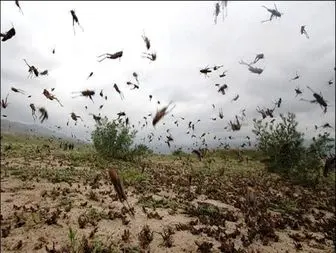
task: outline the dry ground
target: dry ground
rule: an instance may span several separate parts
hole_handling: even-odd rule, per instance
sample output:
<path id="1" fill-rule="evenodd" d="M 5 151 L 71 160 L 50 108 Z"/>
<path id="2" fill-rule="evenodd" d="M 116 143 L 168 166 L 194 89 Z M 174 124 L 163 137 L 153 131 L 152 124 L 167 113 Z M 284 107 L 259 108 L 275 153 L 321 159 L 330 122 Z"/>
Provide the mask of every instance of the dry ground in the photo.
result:
<path id="1" fill-rule="evenodd" d="M 334 184 L 327 180 L 315 190 L 294 185 L 273 174 L 266 172 L 262 163 L 255 157 L 249 155 L 249 161 L 239 161 L 229 152 L 210 156 L 200 163 L 194 156 L 173 157 L 153 155 L 135 163 L 116 161 L 109 163 L 100 161 L 89 147 L 79 147 L 72 151 L 65 151 L 60 148 L 58 142 L 30 137 L 4 135 L 1 141 L 1 252 L 159 252 L 333 252 L 335 236 L 335 197 Z M 131 217 L 124 206 L 118 201 L 113 187 L 109 183 L 103 170 L 110 167 L 117 168 L 123 179 L 130 205 L 134 207 L 135 217 Z M 43 144 L 51 145 L 50 153 L 44 148 Z"/>

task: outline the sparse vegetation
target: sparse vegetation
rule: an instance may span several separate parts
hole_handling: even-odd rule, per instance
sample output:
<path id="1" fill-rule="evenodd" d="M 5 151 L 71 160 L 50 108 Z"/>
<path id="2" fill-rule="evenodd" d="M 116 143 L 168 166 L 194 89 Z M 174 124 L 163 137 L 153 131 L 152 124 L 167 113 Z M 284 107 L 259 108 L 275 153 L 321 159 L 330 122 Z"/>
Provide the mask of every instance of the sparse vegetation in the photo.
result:
<path id="1" fill-rule="evenodd" d="M 293 184 L 293 179 L 307 181 L 312 179 L 300 178 L 299 175 L 313 175 L 314 167 L 317 158 L 327 156 L 331 150 L 332 138 L 327 135 L 317 136 L 308 147 L 303 146 L 302 163 L 312 167 L 301 167 L 300 163 L 290 163 L 302 168 L 307 168 L 308 172 L 289 170 L 287 178 L 269 172 L 260 161 L 268 154 L 263 150 L 243 150 L 241 156 L 248 157 L 249 161 L 239 161 L 238 150 L 217 150 L 208 152 L 201 161 L 193 154 L 181 155 L 178 160 L 174 155 L 162 155 L 146 154 L 142 161 L 117 159 L 106 160 L 94 153 L 92 147 L 78 145 L 76 150 L 64 150 L 57 142 L 51 143 L 46 139 L 28 141 L 24 138 L 14 138 L 4 135 L 1 143 L 13 146 L 12 150 L 0 151 L 6 154 L 1 160 L 2 196 L 2 210 L 1 220 L 2 252 L 14 248 L 22 252 L 45 249 L 49 252 L 135 252 L 161 250 L 168 248 L 178 251 L 210 252 L 218 250 L 226 252 L 246 252 L 256 247 L 263 252 L 268 252 L 279 244 L 290 252 L 300 248 L 318 252 L 323 252 L 332 248 L 335 218 L 334 185 L 319 181 L 315 182 L 318 191 L 314 188 Z M 115 167 L 122 179 L 134 217 L 130 216 L 126 207 L 119 202 L 117 194 L 102 169 Z M 39 153 L 27 152 L 47 143 L 50 147 L 50 152 Z M 21 237 L 22 231 L 29 231 L 30 238 Z M 30 196 L 32 202 L 26 202 L 26 196 Z M 335 182 L 332 174 L 327 180 Z M 272 171 L 278 172 L 275 164 Z M 185 236 L 191 240 L 183 241 Z M 41 233 L 42 226 L 46 232 Z M 281 175 L 286 174 L 280 170 Z"/>
<path id="2" fill-rule="evenodd" d="M 334 13 L 328 4 L 309 4 L 311 8 L 292 3 L 271 6 L 236 3 L 225 1 L 210 2 L 214 25 L 207 4 L 155 4 L 117 3 L 71 4 L 73 9 L 55 8 L 48 2 L 49 11 L 43 11 L 39 3 L 21 6 L 17 1 L 1 1 L 3 30 L 0 34 L 2 49 L 9 51 L 1 57 L 1 80 L 5 84 L 1 89 L 1 177 L 0 252 L 94 253 L 141 252 L 217 252 L 240 253 L 334 252 L 336 247 L 335 150 L 334 96 L 335 60 L 329 52 L 334 52 Z M 295 113 L 280 114 L 289 108 L 296 109 L 305 130 L 299 130 Z M 262 9 L 270 17 L 258 24 L 257 15 Z M 234 11 L 227 22 L 219 22 L 219 13 L 225 21 L 230 4 Z M 253 119 L 255 139 L 251 137 L 251 116 L 256 114 L 262 120 Z M 143 29 L 141 37 L 146 48 L 141 49 L 139 29 Z M 315 133 L 311 141 L 306 138 L 311 131 Z M 317 109 L 323 110 L 320 114 L 309 115 Z M 301 42 L 303 34 L 310 41 Z M 22 13 L 14 16 L 13 8 Z M 83 31 L 78 35 L 76 26 Z M 22 71 L 26 64 L 26 76 Z"/>

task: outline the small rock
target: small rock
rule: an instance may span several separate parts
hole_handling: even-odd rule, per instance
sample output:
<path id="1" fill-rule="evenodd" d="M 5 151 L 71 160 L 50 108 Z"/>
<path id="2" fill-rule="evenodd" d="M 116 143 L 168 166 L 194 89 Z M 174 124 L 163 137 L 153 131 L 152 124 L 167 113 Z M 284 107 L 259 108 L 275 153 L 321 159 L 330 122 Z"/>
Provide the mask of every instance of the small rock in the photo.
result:
<path id="1" fill-rule="evenodd" d="M 162 196 L 156 195 L 152 195 L 152 199 L 155 201 L 162 201 L 164 198 Z"/>

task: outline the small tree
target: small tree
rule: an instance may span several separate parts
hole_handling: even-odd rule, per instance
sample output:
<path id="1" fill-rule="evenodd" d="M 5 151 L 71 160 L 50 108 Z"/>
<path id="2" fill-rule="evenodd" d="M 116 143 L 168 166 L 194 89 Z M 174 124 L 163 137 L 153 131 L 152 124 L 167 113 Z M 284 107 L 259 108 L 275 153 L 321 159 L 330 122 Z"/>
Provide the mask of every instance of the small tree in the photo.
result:
<path id="1" fill-rule="evenodd" d="M 280 115 L 282 121 L 274 125 L 274 123 L 263 123 L 262 120 L 258 120 L 254 119 L 254 126 L 253 133 L 256 135 L 258 143 L 258 148 L 262 153 L 268 157 L 268 169 L 273 172 L 277 172 L 302 183 L 311 184 L 316 184 L 321 176 L 321 174 L 323 163 L 323 159 L 335 149 L 335 143 L 333 138 L 330 138 L 330 134 L 326 133 L 313 138 L 313 142 L 306 148 L 303 143 L 304 141 L 303 137 L 305 135 L 296 129 L 298 124 L 293 113 L 288 113 L 287 117 L 281 114 Z"/>
<path id="2" fill-rule="evenodd" d="M 282 121 L 274 126 L 274 123 L 267 123 L 263 124 L 261 120 L 257 120 L 253 119 L 254 123 L 254 128 L 252 131 L 256 136 L 258 143 L 258 149 L 263 153 L 269 157 L 269 169 L 272 171 L 282 172 L 286 173 L 296 166 L 296 165 L 303 157 L 304 152 L 303 139 L 304 134 L 299 132 L 298 132 L 296 128 L 298 124 L 295 120 L 295 114 L 289 112 L 286 118 L 283 114 L 279 114 Z"/>
<path id="3" fill-rule="evenodd" d="M 118 158 L 124 158 L 130 153 L 134 138 L 136 134 L 136 131 L 131 131 L 130 128 L 120 121 L 115 120 L 109 121 L 106 117 L 101 120 L 101 125 L 96 124 L 96 129 L 92 133 L 92 138 L 94 146 L 96 150 L 99 154 L 105 158 L 109 159 Z"/>

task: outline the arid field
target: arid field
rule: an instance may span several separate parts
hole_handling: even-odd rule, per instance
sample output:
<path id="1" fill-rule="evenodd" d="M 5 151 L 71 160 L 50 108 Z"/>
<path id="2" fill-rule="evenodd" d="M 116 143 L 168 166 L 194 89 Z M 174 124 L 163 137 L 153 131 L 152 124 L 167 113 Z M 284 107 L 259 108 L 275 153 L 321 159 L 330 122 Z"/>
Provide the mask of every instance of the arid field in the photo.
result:
<path id="1" fill-rule="evenodd" d="M 334 252 L 335 228 L 335 203 L 334 174 L 325 180 L 314 189 L 294 184 L 266 171 L 260 155 L 252 151 L 243 153 L 243 159 L 239 159 L 234 151 L 220 151 L 208 153 L 201 162 L 195 155 L 167 156 L 154 155 L 142 158 L 133 163 L 116 160 L 112 162 L 101 161 L 90 146 L 75 146 L 74 150 L 63 151 L 58 141 L 34 137 L 3 134 L 1 141 L 1 252 L 298 252 Z M 122 203 L 118 200 L 112 184 L 108 180 L 106 168 L 116 168 L 123 180 L 129 203 L 136 214 L 132 217 Z"/>

